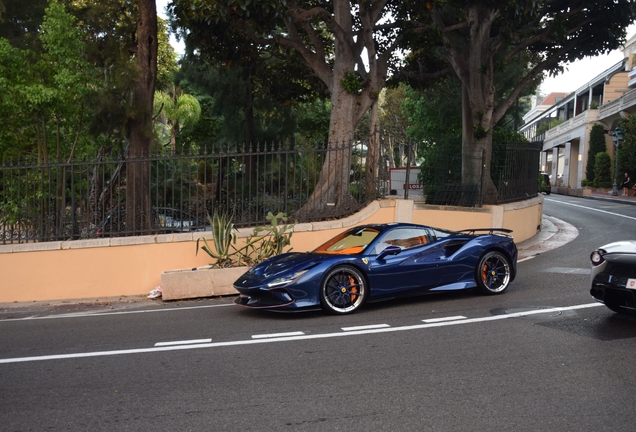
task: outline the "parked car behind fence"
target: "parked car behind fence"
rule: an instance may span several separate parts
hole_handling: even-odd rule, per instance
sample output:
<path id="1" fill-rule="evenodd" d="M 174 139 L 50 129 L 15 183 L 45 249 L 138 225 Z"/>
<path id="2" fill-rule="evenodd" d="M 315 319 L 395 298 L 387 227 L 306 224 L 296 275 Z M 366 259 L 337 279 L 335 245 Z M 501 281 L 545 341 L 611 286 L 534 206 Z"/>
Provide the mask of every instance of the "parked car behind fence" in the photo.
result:
<path id="1" fill-rule="evenodd" d="M 162 207 L 153 207 L 152 212 L 152 226 L 160 233 L 172 233 L 210 230 L 210 227 L 205 220 L 194 216 L 184 211 L 178 209 Z M 97 231 L 97 237 L 106 237 L 121 233 L 126 232 L 126 219 L 125 210 L 121 209 L 109 213 L 99 227 Z"/>

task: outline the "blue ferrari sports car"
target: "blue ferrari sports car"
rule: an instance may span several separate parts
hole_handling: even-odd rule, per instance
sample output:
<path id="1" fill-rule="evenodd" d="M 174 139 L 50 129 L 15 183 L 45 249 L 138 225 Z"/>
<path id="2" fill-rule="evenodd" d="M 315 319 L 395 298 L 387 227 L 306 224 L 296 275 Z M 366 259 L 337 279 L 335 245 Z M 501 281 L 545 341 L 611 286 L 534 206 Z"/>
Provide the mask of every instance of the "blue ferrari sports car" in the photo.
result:
<path id="1" fill-rule="evenodd" d="M 286 311 L 321 308 L 329 313 L 342 314 L 354 312 L 365 303 L 398 297 L 450 290 L 476 289 L 485 294 L 503 293 L 516 276 L 517 249 L 509 230 L 491 228 L 453 231 L 408 223 L 389 223 L 357 226 L 338 235 L 311 252 L 301 253 L 292 252 L 278 255 L 254 266 L 233 284 L 240 295 L 234 302 L 245 307 Z"/>

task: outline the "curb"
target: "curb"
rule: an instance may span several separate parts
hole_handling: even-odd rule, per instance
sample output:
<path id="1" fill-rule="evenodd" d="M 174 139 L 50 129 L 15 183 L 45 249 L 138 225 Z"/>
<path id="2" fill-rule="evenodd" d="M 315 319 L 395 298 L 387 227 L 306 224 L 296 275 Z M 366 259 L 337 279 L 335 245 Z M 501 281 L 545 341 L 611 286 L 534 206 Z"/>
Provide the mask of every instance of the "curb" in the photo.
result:
<path id="1" fill-rule="evenodd" d="M 600 201 L 611 202 L 636 206 L 636 199 L 629 199 L 618 196 L 618 197 L 598 195 L 591 195 L 584 198 L 589 199 Z"/>
<path id="2" fill-rule="evenodd" d="M 557 218 L 549 216 L 543 215 L 542 222 L 541 231 L 533 237 L 518 244 L 517 247 L 519 252 L 517 262 L 519 262 L 533 258 L 540 254 L 560 247 L 574 240 L 579 234 L 578 230 L 572 225 Z"/>

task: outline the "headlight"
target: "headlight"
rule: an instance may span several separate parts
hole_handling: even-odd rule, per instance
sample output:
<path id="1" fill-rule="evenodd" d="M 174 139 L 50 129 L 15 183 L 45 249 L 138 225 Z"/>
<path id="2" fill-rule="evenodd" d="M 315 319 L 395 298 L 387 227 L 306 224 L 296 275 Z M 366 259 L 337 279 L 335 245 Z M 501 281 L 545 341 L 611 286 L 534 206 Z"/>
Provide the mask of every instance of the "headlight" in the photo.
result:
<path id="1" fill-rule="evenodd" d="M 591 253 L 590 259 L 592 263 L 592 265 L 597 266 L 601 264 L 604 260 L 603 255 L 601 250 L 597 250 Z"/>
<path id="2" fill-rule="evenodd" d="M 273 287 L 282 285 L 287 284 L 291 282 L 307 272 L 307 270 L 303 270 L 295 273 L 289 276 L 286 276 L 278 278 L 271 282 L 266 285 L 269 287 Z"/>

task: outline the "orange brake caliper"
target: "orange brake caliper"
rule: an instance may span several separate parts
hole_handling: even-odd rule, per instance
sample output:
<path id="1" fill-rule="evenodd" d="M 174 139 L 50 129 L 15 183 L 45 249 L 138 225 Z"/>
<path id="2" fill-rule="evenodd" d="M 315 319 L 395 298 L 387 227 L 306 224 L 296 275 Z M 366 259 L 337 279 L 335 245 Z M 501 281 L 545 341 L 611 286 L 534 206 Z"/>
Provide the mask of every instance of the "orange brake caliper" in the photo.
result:
<path id="1" fill-rule="evenodd" d="M 353 277 L 349 277 L 349 282 L 352 287 L 351 290 L 352 292 L 357 293 L 358 291 L 359 290 L 355 287 L 352 286 L 355 285 L 355 280 Z M 355 295 L 351 295 L 351 301 L 354 302 L 357 296 L 354 294 Z"/>

